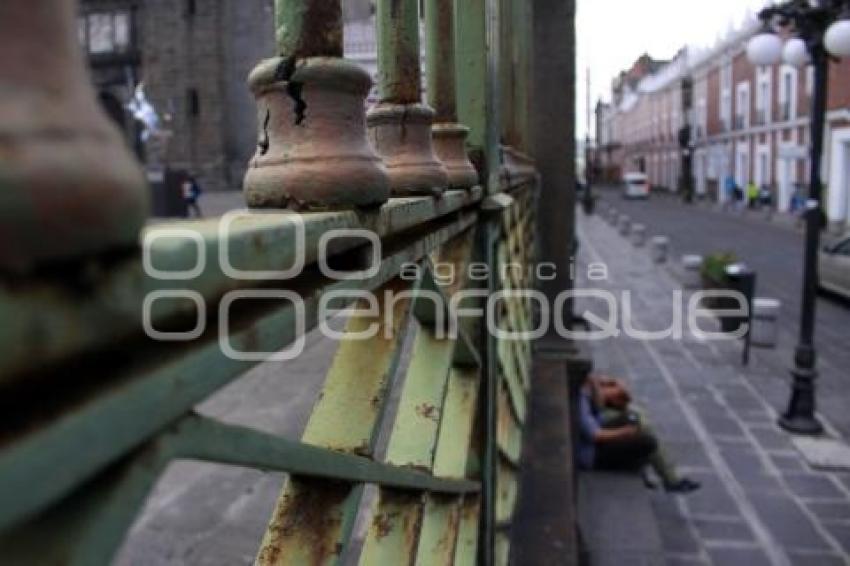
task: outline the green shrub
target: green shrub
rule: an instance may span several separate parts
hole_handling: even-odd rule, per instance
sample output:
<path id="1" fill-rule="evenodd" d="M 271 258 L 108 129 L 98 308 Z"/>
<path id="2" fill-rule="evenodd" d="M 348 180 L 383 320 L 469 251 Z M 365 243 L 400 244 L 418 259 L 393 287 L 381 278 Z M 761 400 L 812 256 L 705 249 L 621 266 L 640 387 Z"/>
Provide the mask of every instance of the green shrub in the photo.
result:
<path id="1" fill-rule="evenodd" d="M 732 252 L 726 252 L 716 252 L 705 257 L 702 267 L 701 273 L 705 283 L 709 284 L 716 287 L 728 287 L 728 279 L 726 275 L 726 267 L 737 262 L 739 258 Z"/>

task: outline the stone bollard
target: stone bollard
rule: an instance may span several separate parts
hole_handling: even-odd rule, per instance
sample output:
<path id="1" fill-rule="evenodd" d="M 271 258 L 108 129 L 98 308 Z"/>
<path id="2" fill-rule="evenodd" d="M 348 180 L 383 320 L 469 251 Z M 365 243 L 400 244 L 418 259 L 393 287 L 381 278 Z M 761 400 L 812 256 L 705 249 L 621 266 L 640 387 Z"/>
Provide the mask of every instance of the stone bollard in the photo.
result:
<path id="1" fill-rule="evenodd" d="M 628 237 L 630 233 L 631 229 L 631 218 L 627 215 L 620 215 L 618 221 L 618 227 L 620 235 L 624 237 Z"/>
<path id="2" fill-rule="evenodd" d="M 764 347 L 773 348 L 777 346 L 778 324 L 779 313 L 781 308 L 781 301 L 770 298 L 755 298 L 753 302 L 753 316 L 751 334 L 751 340 L 752 344 Z"/>
<path id="3" fill-rule="evenodd" d="M 682 283 L 684 288 L 689 289 L 693 289 L 700 288 L 702 284 L 701 271 L 703 261 L 703 256 L 690 254 L 682 256 Z"/>
<path id="4" fill-rule="evenodd" d="M 639 248 L 644 247 L 646 240 L 646 226 L 640 223 L 636 223 L 632 226 L 631 235 L 631 239 L 633 246 Z"/>
<path id="5" fill-rule="evenodd" d="M 0 4 L 0 100 L 0 272 L 27 275 L 44 265 L 60 266 L 97 256 L 116 258 L 116 254 L 133 253 L 139 249 L 139 232 L 148 217 L 149 195 L 144 176 L 119 132 L 98 103 L 78 41 L 77 2 L 62 0 L 3 0 Z"/>
<path id="6" fill-rule="evenodd" d="M 662 264 L 667 262 L 669 250 L 669 238 L 665 236 L 656 236 L 651 239 L 650 249 L 651 257 L 654 263 L 658 264 Z"/>
<path id="7" fill-rule="evenodd" d="M 607 218 L 608 224 L 615 227 L 619 217 L 619 212 L 616 208 L 612 206 L 608 212 Z"/>

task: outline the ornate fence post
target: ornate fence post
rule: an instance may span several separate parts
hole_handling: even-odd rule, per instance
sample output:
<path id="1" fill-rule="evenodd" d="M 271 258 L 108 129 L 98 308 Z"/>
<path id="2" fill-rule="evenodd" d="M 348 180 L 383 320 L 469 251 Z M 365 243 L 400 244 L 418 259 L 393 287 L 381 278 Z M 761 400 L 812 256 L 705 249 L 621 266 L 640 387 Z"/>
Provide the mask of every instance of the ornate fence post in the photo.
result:
<path id="1" fill-rule="evenodd" d="M 244 189 L 248 205 L 252 207 L 275 207 L 300 209 L 340 209 L 381 205 L 390 195 L 386 171 L 367 142 L 364 103 L 371 85 L 369 74 L 357 65 L 343 59 L 342 22 L 340 0 L 275 0 L 278 56 L 261 62 L 250 75 L 249 83 L 258 101 L 259 138 L 257 152 L 246 175 Z"/>
<path id="2" fill-rule="evenodd" d="M 65 262 L 96 254 L 136 249 L 138 233 L 147 216 L 147 193 L 143 177 L 118 132 L 101 111 L 86 73 L 82 52 L 77 40 L 76 3 L 65 0 L 3 0 L 0 4 L 0 85 L 0 242 L 0 271 L 26 274 L 44 263 Z"/>
<path id="3" fill-rule="evenodd" d="M 448 184 L 447 170 L 434 154 L 431 133 L 434 111 L 421 102 L 421 81 L 418 0 L 377 0 L 378 54 L 380 102 L 367 116 L 372 143 L 383 159 L 388 171 L 392 193 L 398 196 L 442 194 Z"/>
<path id="4" fill-rule="evenodd" d="M 425 12 L 427 32 L 427 92 L 429 105 L 435 110 L 435 121 L 432 130 L 435 151 L 443 163 L 448 173 L 449 186 L 453 188 L 468 188 L 478 183 L 478 174 L 467 156 L 465 145 L 469 130 L 466 126 L 459 124 L 457 117 L 454 6 L 454 0 L 428 0 L 425 6 Z"/>

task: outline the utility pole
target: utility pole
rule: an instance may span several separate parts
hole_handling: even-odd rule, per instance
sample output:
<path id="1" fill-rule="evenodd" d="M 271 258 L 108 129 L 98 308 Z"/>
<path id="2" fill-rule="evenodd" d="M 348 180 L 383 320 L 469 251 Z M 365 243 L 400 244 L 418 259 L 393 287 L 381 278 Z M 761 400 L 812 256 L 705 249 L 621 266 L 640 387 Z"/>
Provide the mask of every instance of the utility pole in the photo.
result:
<path id="1" fill-rule="evenodd" d="M 592 195 L 592 182 L 594 181 L 593 158 L 594 155 L 591 148 L 591 125 L 592 121 L 591 102 L 591 71 L 589 66 L 586 70 L 586 124 L 585 153 L 585 188 L 582 203 L 585 214 L 593 214 L 594 208 L 594 199 Z"/>

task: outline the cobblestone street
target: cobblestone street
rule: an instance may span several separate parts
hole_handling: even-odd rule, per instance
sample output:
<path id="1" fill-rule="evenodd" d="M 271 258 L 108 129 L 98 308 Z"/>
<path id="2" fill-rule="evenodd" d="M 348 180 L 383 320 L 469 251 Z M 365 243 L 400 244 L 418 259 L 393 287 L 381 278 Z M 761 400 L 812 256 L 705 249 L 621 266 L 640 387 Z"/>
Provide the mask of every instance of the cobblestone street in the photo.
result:
<path id="1" fill-rule="evenodd" d="M 731 251 L 757 272 L 756 296 L 777 298 L 782 302 L 779 324 L 779 346 L 764 357 L 756 352 L 757 362 L 753 364 L 754 371 L 774 378 L 766 380 L 764 394 L 774 407 L 783 408 L 788 399 L 785 381 L 792 366 L 799 325 L 799 309 L 802 279 L 803 238 L 788 219 L 768 223 L 758 214 L 721 213 L 714 204 L 684 206 L 678 198 L 653 195 L 649 201 L 628 201 L 621 198 L 619 192 L 609 189 L 600 189 L 599 195 L 633 220 L 647 225 L 647 235 L 665 235 L 670 237 L 671 247 L 670 262 L 677 263 L 682 254 L 694 253 L 704 255 L 720 251 Z M 850 375 L 847 370 L 850 366 L 850 303 L 835 296 L 820 295 L 817 304 L 815 342 L 818 352 L 819 387 L 818 408 L 845 437 L 850 437 L 850 413 L 846 409 L 850 400 Z"/>
<path id="2" fill-rule="evenodd" d="M 783 431 L 775 426 L 776 410 L 784 406 L 788 389 L 789 346 L 793 345 L 793 308 L 783 313 L 781 340 L 778 350 L 755 350 L 749 368 L 742 368 L 739 342 L 704 342 L 686 334 L 683 340 L 638 341 L 623 335 L 593 344 L 593 356 L 597 370 L 626 378 L 682 471 L 702 483 L 702 489 L 692 495 L 674 496 L 653 492 L 652 503 L 668 564 L 758 565 L 762 564 L 827 565 L 844 564 L 850 549 L 850 476 L 811 469 Z M 579 275 L 585 275 L 588 263 L 605 263 L 609 269 L 609 280 L 601 282 L 578 281 L 578 287 L 601 287 L 619 295 L 631 290 L 635 325 L 638 329 L 655 330 L 670 326 L 673 293 L 681 287 L 675 275 L 675 260 L 666 266 L 652 264 L 647 249 L 635 249 L 598 216 L 579 216 Z M 726 245 L 740 235 L 725 229 L 735 221 L 707 211 L 684 212 L 677 203 L 638 203 L 628 207 L 614 204 L 648 226 L 649 234 L 671 234 L 676 252 L 701 251 Z M 846 415 L 836 410 L 847 402 L 847 394 L 835 395 L 846 377 L 827 353 L 822 393 L 827 424 L 846 431 Z M 784 301 L 797 283 L 796 271 L 788 271 L 785 282 L 763 269 L 761 293 L 779 291 Z M 774 249 L 773 253 L 752 257 L 753 266 L 762 268 L 768 255 L 797 257 L 793 249 Z M 841 328 L 832 327 L 833 352 L 848 355 Z M 836 306 L 824 309 L 822 326 L 846 315 Z M 785 229 L 741 223 L 735 229 L 753 232 Z M 577 312 L 597 310 L 599 302 L 579 302 Z M 691 229 L 671 231 L 675 208 L 680 227 L 694 221 Z M 696 248 L 701 228 L 715 225 Z M 786 230 L 789 243 L 797 236 Z"/>

